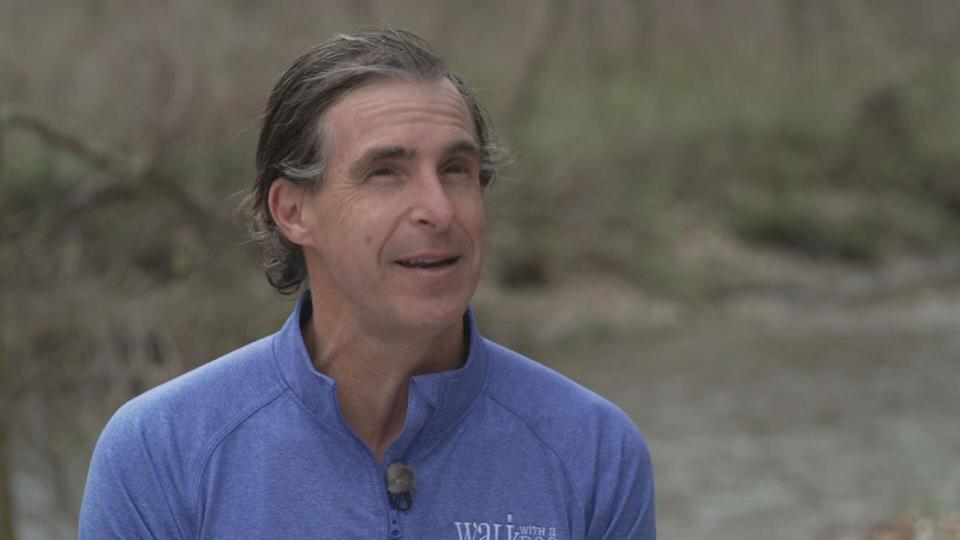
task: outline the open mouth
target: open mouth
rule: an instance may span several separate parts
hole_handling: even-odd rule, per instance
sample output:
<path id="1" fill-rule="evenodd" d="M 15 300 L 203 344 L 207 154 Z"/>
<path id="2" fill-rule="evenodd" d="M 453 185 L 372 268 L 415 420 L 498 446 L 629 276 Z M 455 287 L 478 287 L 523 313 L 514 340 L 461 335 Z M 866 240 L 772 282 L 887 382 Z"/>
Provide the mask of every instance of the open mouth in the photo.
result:
<path id="1" fill-rule="evenodd" d="M 451 265 L 457 262 L 460 257 L 455 255 L 454 257 L 442 258 L 403 259 L 395 261 L 398 265 L 408 268 L 419 268 L 426 269 L 439 268 Z"/>

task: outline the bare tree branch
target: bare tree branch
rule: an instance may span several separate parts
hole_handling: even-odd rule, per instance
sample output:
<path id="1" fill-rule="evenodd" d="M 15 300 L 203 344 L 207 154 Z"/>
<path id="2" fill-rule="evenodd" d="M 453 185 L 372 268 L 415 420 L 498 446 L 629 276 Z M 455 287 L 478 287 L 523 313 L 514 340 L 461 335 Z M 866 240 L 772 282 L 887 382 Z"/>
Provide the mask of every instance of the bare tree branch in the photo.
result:
<path id="1" fill-rule="evenodd" d="M 142 159 L 131 159 L 115 155 L 81 138 L 74 135 L 39 113 L 25 107 L 9 104 L 0 105 L 0 131 L 14 130 L 18 129 L 32 133 L 48 145 L 67 151 L 97 170 L 111 169 L 135 176 L 139 175 L 143 167 Z"/>
<path id="2" fill-rule="evenodd" d="M 153 156 L 158 155 L 160 148 L 164 143 L 161 135 L 151 151 L 143 152 L 133 159 L 103 150 L 102 146 L 88 141 L 58 126 L 40 114 L 25 108 L 5 104 L 0 111 L 0 134 L 17 129 L 28 131 L 39 137 L 44 143 L 73 155 L 97 170 L 107 170 L 112 172 L 109 179 L 76 186 L 66 198 L 58 201 L 58 213 L 48 225 L 52 228 L 63 222 L 65 217 L 101 204 L 106 200 L 122 199 L 136 196 L 141 190 L 150 189 L 162 194 L 183 208 L 186 216 L 200 228 L 221 228 L 212 216 L 216 214 L 215 210 L 181 186 L 173 179 L 156 171 L 156 161 Z M 140 181 L 149 176 L 149 182 Z"/>

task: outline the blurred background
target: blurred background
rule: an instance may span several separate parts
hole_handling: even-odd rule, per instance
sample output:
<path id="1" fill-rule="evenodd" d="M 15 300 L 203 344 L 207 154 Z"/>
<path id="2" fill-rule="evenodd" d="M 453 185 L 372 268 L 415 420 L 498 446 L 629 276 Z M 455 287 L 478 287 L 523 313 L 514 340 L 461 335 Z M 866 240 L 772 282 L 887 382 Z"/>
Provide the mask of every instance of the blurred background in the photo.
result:
<path id="1" fill-rule="evenodd" d="M 0 5 L 0 494 L 0 540 L 72 538 L 90 454 L 105 420 L 128 398 L 278 328 L 294 304 L 270 290 L 233 212 L 253 180 L 253 157 L 262 106 L 278 75 L 309 45 L 358 26 L 386 23 L 418 32 L 473 83 L 517 161 L 488 193 L 489 259 L 475 305 L 482 331 L 609 397 L 629 413 L 649 440 L 656 468 L 660 537 L 667 539 L 760 539 L 960 538 L 960 123 L 960 4 L 954 0 L 734 0 L 258 1 L 1 0 Z"/>

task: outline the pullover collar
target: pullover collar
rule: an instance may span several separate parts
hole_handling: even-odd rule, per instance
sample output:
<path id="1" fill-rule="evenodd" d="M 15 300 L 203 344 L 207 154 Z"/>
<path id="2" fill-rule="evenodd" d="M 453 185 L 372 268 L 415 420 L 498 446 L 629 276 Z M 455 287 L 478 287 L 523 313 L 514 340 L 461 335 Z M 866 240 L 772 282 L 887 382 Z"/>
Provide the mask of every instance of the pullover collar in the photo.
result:
<path id="1" fill-rule="evenodd" d="M 477 399 L 485 383 L 488 363 L 484 342 L 477 329 L 472 311 L 468 308 L 464 316 L 465 332 L 469 340 L 469 348 L 465 364 L 459 369 L 416 376 L 411 379 L 407 415 L 403 430 L 391 446 L 388 454 L 403 453 L 414 437 L 436 434 L 455 425 Z M 315 370 L 305 344 L 301 330 L 302 317 L 309 317 L 311 306 L 309 290 L 300 299 L 294 311 L 273 339 L 274 354 L 281 376 L 287 385 L 308 410 L 329 428 L 353 435 L 340 414 L 336 383 L 333 379 Z"/>

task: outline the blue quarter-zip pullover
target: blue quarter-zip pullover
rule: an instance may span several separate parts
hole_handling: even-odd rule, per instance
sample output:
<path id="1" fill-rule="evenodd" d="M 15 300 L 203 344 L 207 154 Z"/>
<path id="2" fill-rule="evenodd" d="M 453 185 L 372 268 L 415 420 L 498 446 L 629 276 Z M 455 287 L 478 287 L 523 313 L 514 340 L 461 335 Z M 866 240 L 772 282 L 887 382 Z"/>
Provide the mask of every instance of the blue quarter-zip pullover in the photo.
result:
<path id="1" fill-rule="evenodd" d="M 464 366 L 457 370 L 418 376 L 411 379 L 407 415 L 403 431 L 387 450 L 382 466 L 339 415 L 336 382 L 314 370 L 300 331 L 302 316 L 310 316 L 309 294 L 305 296 L 281 330 L 143 394 L 123 406 L 105 427 L 92 458 L 80 518 L 80 538 L 235 539 L 366 539 L 389 538 L 478 540 L 655 539 L 653 472 L 646 444 L 628 417 L 609 402 L 547 368 L 481 337 L 468 310 L 469 354 Z M 398 461 L 415 469 L 416 485 L 408 511 L 392 509 L 384 483 L 384 467 Z"/>

